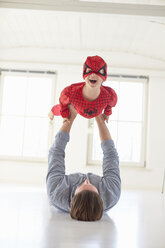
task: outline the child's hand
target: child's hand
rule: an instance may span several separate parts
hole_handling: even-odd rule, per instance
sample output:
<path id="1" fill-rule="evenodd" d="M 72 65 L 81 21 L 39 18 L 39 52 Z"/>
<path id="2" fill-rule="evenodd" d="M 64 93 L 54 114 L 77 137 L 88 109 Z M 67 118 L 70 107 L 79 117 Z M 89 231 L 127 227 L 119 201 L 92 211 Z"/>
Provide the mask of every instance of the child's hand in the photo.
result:
<path id="1" fill-rule="evenodd" d="M 104 121 L 106 121 L 107 124 L 109 120 L 109 116 L 108 116 L 104 114 L 102 114 Z"/>

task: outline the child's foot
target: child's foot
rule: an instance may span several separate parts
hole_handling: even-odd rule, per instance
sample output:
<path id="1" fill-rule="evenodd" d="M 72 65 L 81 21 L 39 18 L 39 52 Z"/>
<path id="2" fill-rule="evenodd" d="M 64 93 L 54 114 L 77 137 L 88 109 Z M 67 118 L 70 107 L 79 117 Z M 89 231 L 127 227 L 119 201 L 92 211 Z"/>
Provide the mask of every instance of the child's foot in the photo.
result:
<path id="1" fill-rule="evenodd" d="M 52 111 L 50 111 L 48 115 L 48 116 L 52 121 L 54 118 L 54 116 Z"/>

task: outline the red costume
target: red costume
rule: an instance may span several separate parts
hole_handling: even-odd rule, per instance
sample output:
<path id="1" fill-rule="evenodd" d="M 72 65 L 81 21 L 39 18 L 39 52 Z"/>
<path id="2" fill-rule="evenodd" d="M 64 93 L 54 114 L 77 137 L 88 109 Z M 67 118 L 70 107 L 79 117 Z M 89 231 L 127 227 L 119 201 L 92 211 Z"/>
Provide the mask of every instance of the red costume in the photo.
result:
<path id="1" fill-rule="evenodd" d="M 81 82 L 83 83 L 79 83 L 73 84 L 63 89 L 59 98 L 60 104 L 56 105 L 51 109 L 54 115 L 60 115 L 65 118 L 70 116 L 69 115 L 69 110 L 68 105 L 71 103 L 79 114 L 86 118 L 91 118 L 97 116 L 101 114 L 104 109 L 104 115 L 111 115 L 112 111 L 112 106 L 113 108 L 116 104 L 117 100 L 117 96 L 115 92 L 112 88 L 105 86 L 101 86 L 100 89 L 100 93 L 99 97 L 95 100 L 91 102 L 84 99 L 82 92 L 85 82 Z M 97 74 L 98 75 L 105 81 L 107 77 L 107 65 L 103 59 L 101 57 L 97 56 L 91 56 L 93 57 L 88 57 L 83 67 L 83 78 L 84 78 L 93 73 Z M 86 68 L 90 68 L 90 72 L 86 72 Z"/>

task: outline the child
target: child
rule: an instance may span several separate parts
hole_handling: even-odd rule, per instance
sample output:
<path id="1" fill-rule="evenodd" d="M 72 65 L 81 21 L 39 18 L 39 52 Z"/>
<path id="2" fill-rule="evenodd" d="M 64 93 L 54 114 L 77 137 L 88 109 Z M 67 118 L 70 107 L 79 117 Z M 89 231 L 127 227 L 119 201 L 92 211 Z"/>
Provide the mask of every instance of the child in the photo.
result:
<path id="1" fill-rule="evenodd" d="M 71 103 L 79 114 L 86 118 L 92 118 L 101 114 L 104 109 L 103 117 L 104 115 L 104 120 L 108 121 L 109 117 L 112 113 L 112 109 L 116 104 L 117 100 L 117 96 L 115 92 L 112 88 L 106 86 L 102 86 L 102 83 L 106 80 L 107 76 L 107 65 L 105 61 L 101 57 L 97 56 L 91 56 L 86 58 L 83 68 L 83 77 L 85 81 L 80 83 L 73 84 L 63 89 L 60 96 L 59 100 L 60 104 L 54 106 L 51 110 L 49 114 L 49 118 L 53 121 L 54 115 L 60 115 L 68 120 L 70 115 L 68 107 Z"/>

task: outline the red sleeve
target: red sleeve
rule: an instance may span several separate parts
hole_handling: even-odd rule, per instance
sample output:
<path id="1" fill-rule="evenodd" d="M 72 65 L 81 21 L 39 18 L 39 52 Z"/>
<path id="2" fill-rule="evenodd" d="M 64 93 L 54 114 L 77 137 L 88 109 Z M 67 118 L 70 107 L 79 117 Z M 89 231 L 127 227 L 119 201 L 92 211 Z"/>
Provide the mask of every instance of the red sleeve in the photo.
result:
<path id="1" fill-rule="evenodd" d="M 105 107 L 104 114 L 107 115 L 111 115 L 112 113 L 112 107 L 114 107 L 116 105 L 117 101 L 117 95 L 115 91 L 111 88 L 106 86 L 103 87 L 109 92 L 110 96 L 110 101 L 106 108 Z"/>
<path id="2" fill-rule="evenodd" d="M 69 87 L 64 88 L 61 93 L 60 96 L 59 100 L 61 109 L 60 112 L 62 117 L 65 118 L 69 116 L 69 110 L 68 105 L 72 102 L 70 102 L 71 86 L 67 86 Z"/>

